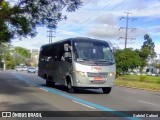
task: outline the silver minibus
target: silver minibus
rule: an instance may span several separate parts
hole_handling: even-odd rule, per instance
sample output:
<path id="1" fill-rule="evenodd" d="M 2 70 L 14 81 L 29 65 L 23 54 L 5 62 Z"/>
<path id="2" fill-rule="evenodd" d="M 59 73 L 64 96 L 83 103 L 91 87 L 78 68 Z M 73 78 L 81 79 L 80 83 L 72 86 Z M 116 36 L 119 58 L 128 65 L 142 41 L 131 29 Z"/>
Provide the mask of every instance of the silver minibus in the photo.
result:
<path id="1" fill-rule="evenodd" d="M 67 86 L 68 92 L 74 92 L 75 88 L 79 87 L 80 88 L 102 88 L 103 93 L 108 94 L 110 93 L 113 86 L 114 86 L 115 80 L 116 69 L 113 50 L 111 45 L 110 42 L 109 42 L 102 40 L 95 39 L 82 37 L 79 37 L 75 38 L 71 38 L 56 42 L 48 44 L 42 46 L 40 50 L 38 68 L 39 68 L 38 73 L 38 75 L 46 80 L 46 85 L 48 86 L 55 85 L 55 83 L 61 84 L 62 85 Z"/>

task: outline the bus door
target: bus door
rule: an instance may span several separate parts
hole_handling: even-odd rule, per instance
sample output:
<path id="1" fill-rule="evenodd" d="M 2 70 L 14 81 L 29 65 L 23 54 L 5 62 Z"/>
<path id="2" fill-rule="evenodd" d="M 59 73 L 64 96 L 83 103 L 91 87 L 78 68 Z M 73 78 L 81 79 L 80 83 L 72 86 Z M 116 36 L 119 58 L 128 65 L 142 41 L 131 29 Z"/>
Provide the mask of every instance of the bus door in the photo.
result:
<path id="1" fill-rule="evenodd" d="M 72 59 L 70 45 L 68 44 L 64 44 L 64 49 L 61 59 L 60 69 L 59 70 L 61 75 L 61 79 L 60 83 L 63 84 L 65 84 L 65 78 L 67 74 L 70 74 L 72 67 Z"/>

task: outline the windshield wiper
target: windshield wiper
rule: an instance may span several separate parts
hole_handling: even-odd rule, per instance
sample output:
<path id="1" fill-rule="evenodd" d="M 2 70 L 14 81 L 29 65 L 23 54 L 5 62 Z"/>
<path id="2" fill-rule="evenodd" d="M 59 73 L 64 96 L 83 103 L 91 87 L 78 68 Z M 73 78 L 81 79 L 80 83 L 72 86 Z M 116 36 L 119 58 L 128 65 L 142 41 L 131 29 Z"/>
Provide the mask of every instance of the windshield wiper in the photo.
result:
<path id="1" fill-rule="evenodd" d="M 92 59 L 82 58 L 77 58 L 77 61 L 92 61 Z"/>
<path id="2" fill-rule="evenodd" d="M 94 62 L 106 62 L 107 63 L 114 64 L 114 62 L 107 60 L 99 60 Z"/>

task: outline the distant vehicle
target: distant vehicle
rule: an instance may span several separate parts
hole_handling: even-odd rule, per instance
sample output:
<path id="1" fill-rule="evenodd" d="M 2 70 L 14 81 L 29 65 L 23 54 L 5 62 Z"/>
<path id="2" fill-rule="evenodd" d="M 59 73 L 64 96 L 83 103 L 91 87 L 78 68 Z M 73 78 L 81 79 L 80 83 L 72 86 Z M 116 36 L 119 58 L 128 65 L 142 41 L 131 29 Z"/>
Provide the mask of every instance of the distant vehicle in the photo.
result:
<path id="1" fill-rule="evenodd" d="M 28 67 L 27 66 L 23 66 L 22 69 L 23 71 L 27 71 L 28 69 Z"/>
<path id="2" fill-rule="evenodd" d="M 35 71 L 38 71 L 38 67 L 34 68 L 37 70 Z"/>
<path id="3" fill-rule="evenodd" d="M 41 46 L 40 53 L 38 68 L 39 68 L 38 73 L 38 75 L 46 80 L 46 85 L 48 86 L 53 85 L 56 83 L 67 86 L 68 90 L 68 92 L 74 92 L 75 88 L 75 87 L 86 88 L 102 88 L 103 92 L 103 93 L 108 94 L 110 93 L 113 86 L 114 86 L 115 80 L 116 70 L 114 56 L 112 47 L 110 42 L 109 42 L 102 40 L 88 38 L 81 37 L 77 38 L 71 38 L 61 41 Z"/>
<path id="4" fill-rule="evenodd" d="M 36 69 L 33 67 L 29 67 L 28 69 L 28 73 L 36 73 Z"/>
<path id="5" fill-rule="evenodd" d="M 16 69 L 16 71 L 22 71 L 22 66 L 17 66 Z"/>

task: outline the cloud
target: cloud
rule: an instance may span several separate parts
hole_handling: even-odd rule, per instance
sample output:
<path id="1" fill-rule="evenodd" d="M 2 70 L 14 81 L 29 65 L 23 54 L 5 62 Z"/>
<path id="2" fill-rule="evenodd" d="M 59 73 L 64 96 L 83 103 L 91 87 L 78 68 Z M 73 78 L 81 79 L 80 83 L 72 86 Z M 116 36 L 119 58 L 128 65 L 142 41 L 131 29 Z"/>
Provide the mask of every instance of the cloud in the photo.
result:
<path id="1" fill-rule="evenodd" d="M 157 54 L 160 54 L 160 48 L 159 50 L 160 46 L 160 43 L 156 42 L 158 43 L 155 43 L 155 50 Z"/>
<path id="2" fill-rule="evenodd" d="M 144 41 L 143 37 L 146 33 L 152 35 L 154 41 L 155 39 L 156 41 L 156 52 L 160 46 L 159 44 L 160 34 L 159 36 L 160 29 L 159 25 L 160 13 L 160 1 L 158 0 L 82 0 L 83 4 L 76 12 L 68 13 L 63 11 L 63 15 L 67 15 L 68 20 L 64 21 L 64 20 L 59 23 L 58 22 L 58 26 L 56 30 L 56 39 L 54 40 L 59 40 L 64 39 L 70 37 L 84 36 L 89 37 L 101 39 L 106 39 L 110 40 L 114 44 L 119 46 L 124 49 L 124 39 L 120 40 L 117 39 L 120 37 L 124 37 L 125 35 L 125 30 L 119 30 L 120 27 L 125 27 L 126 23 L 124 19 L 124 21 L 119 21 L 118 19 L 123 16 L 126 17 L 126 13 L 125 15 L 124 12 L 128 12 L 133 13 L 129 16 L 132 17 L 137 18 L 137 21 L 133 22 L 134 23 L 129 23 L 129 27 L 135 27 L 136 31 L 131 32 L 129 29 L 128 34 L 128 38 L 133 37 L 137 39 L 133 41 L 128 40 L 128 47 L 139 48 L 140 48 Z M 38 36 L 32 39 L 28 38 L 23 40 L 25 41 L 23 42 L 19 42 L 19 45 L 30 48 L 37 48 L 44 44 L 48 43 L 47 33 L 47 29 L 42 28 L 37 30 L 38 32 Z"/>
<path id="3" fill-rule="evenodd" d="M 89 29 L 88 33 L 86 34 L 93 36 L 97 38 L 117 38 L 119 34 L 118 33 L 118 27 L 106 24 L 102 24 L 100 25 L 95 25 L 95 27 Z"/>
<path id="4" fill-rule="evenodd" d="M 38 35 L 34 38 L 25 38 L 21 40 L 23 41 L 16 41 L 12 40 L 12 45 L 15 46 L 20 46 L 31 50 L 32 49 L 39 49 L 42 45 L 47 44 L 48 44 L 49 41 L 47 36 L 43 36 L 39 34 L 40 35 Z"/>
<path id="5" fill-rule="evenodd" d="M 65 37 L 68 36 L 70 37 L 71 36 L 75 36 L 79 35 L 75 32 L 63 30 L 59 30 L 57 32 L 58 34 L 56 35 L 60 36 L 58 35 L 63 36 Z"/>
<path id="6" fill-rule="evenodd" d="M 97 38 L 117 38 L 119 36 L 119 32 L 118 31 L 119 27 L 117 25 L 116 27 L 116 22 L 114 17 L 113 14 L 105 14 L 105 15 L 97 17 L 94 22 L 94 26 L 93 24 L 89 29 L 88 28 L 87 35 L 91 36 L 90 35 Z"/>
<path id="7" fill-rule="evenodd" d="M 158 24 L 157 26 L 151 27 L 151 29 L 155 34 L 155 32 L 159 34 L 160 32 L 160 26 Z"/>
<path id="8" fill-rule="evenodd" d="M 106 14 L 108 15 L 103 15 L 96 18 L 98 19 L 94 20 L 98 23 L 103 24 L 113 25 L 113 27 L 116 23 L 115 19 L 113 14 Z"/>

